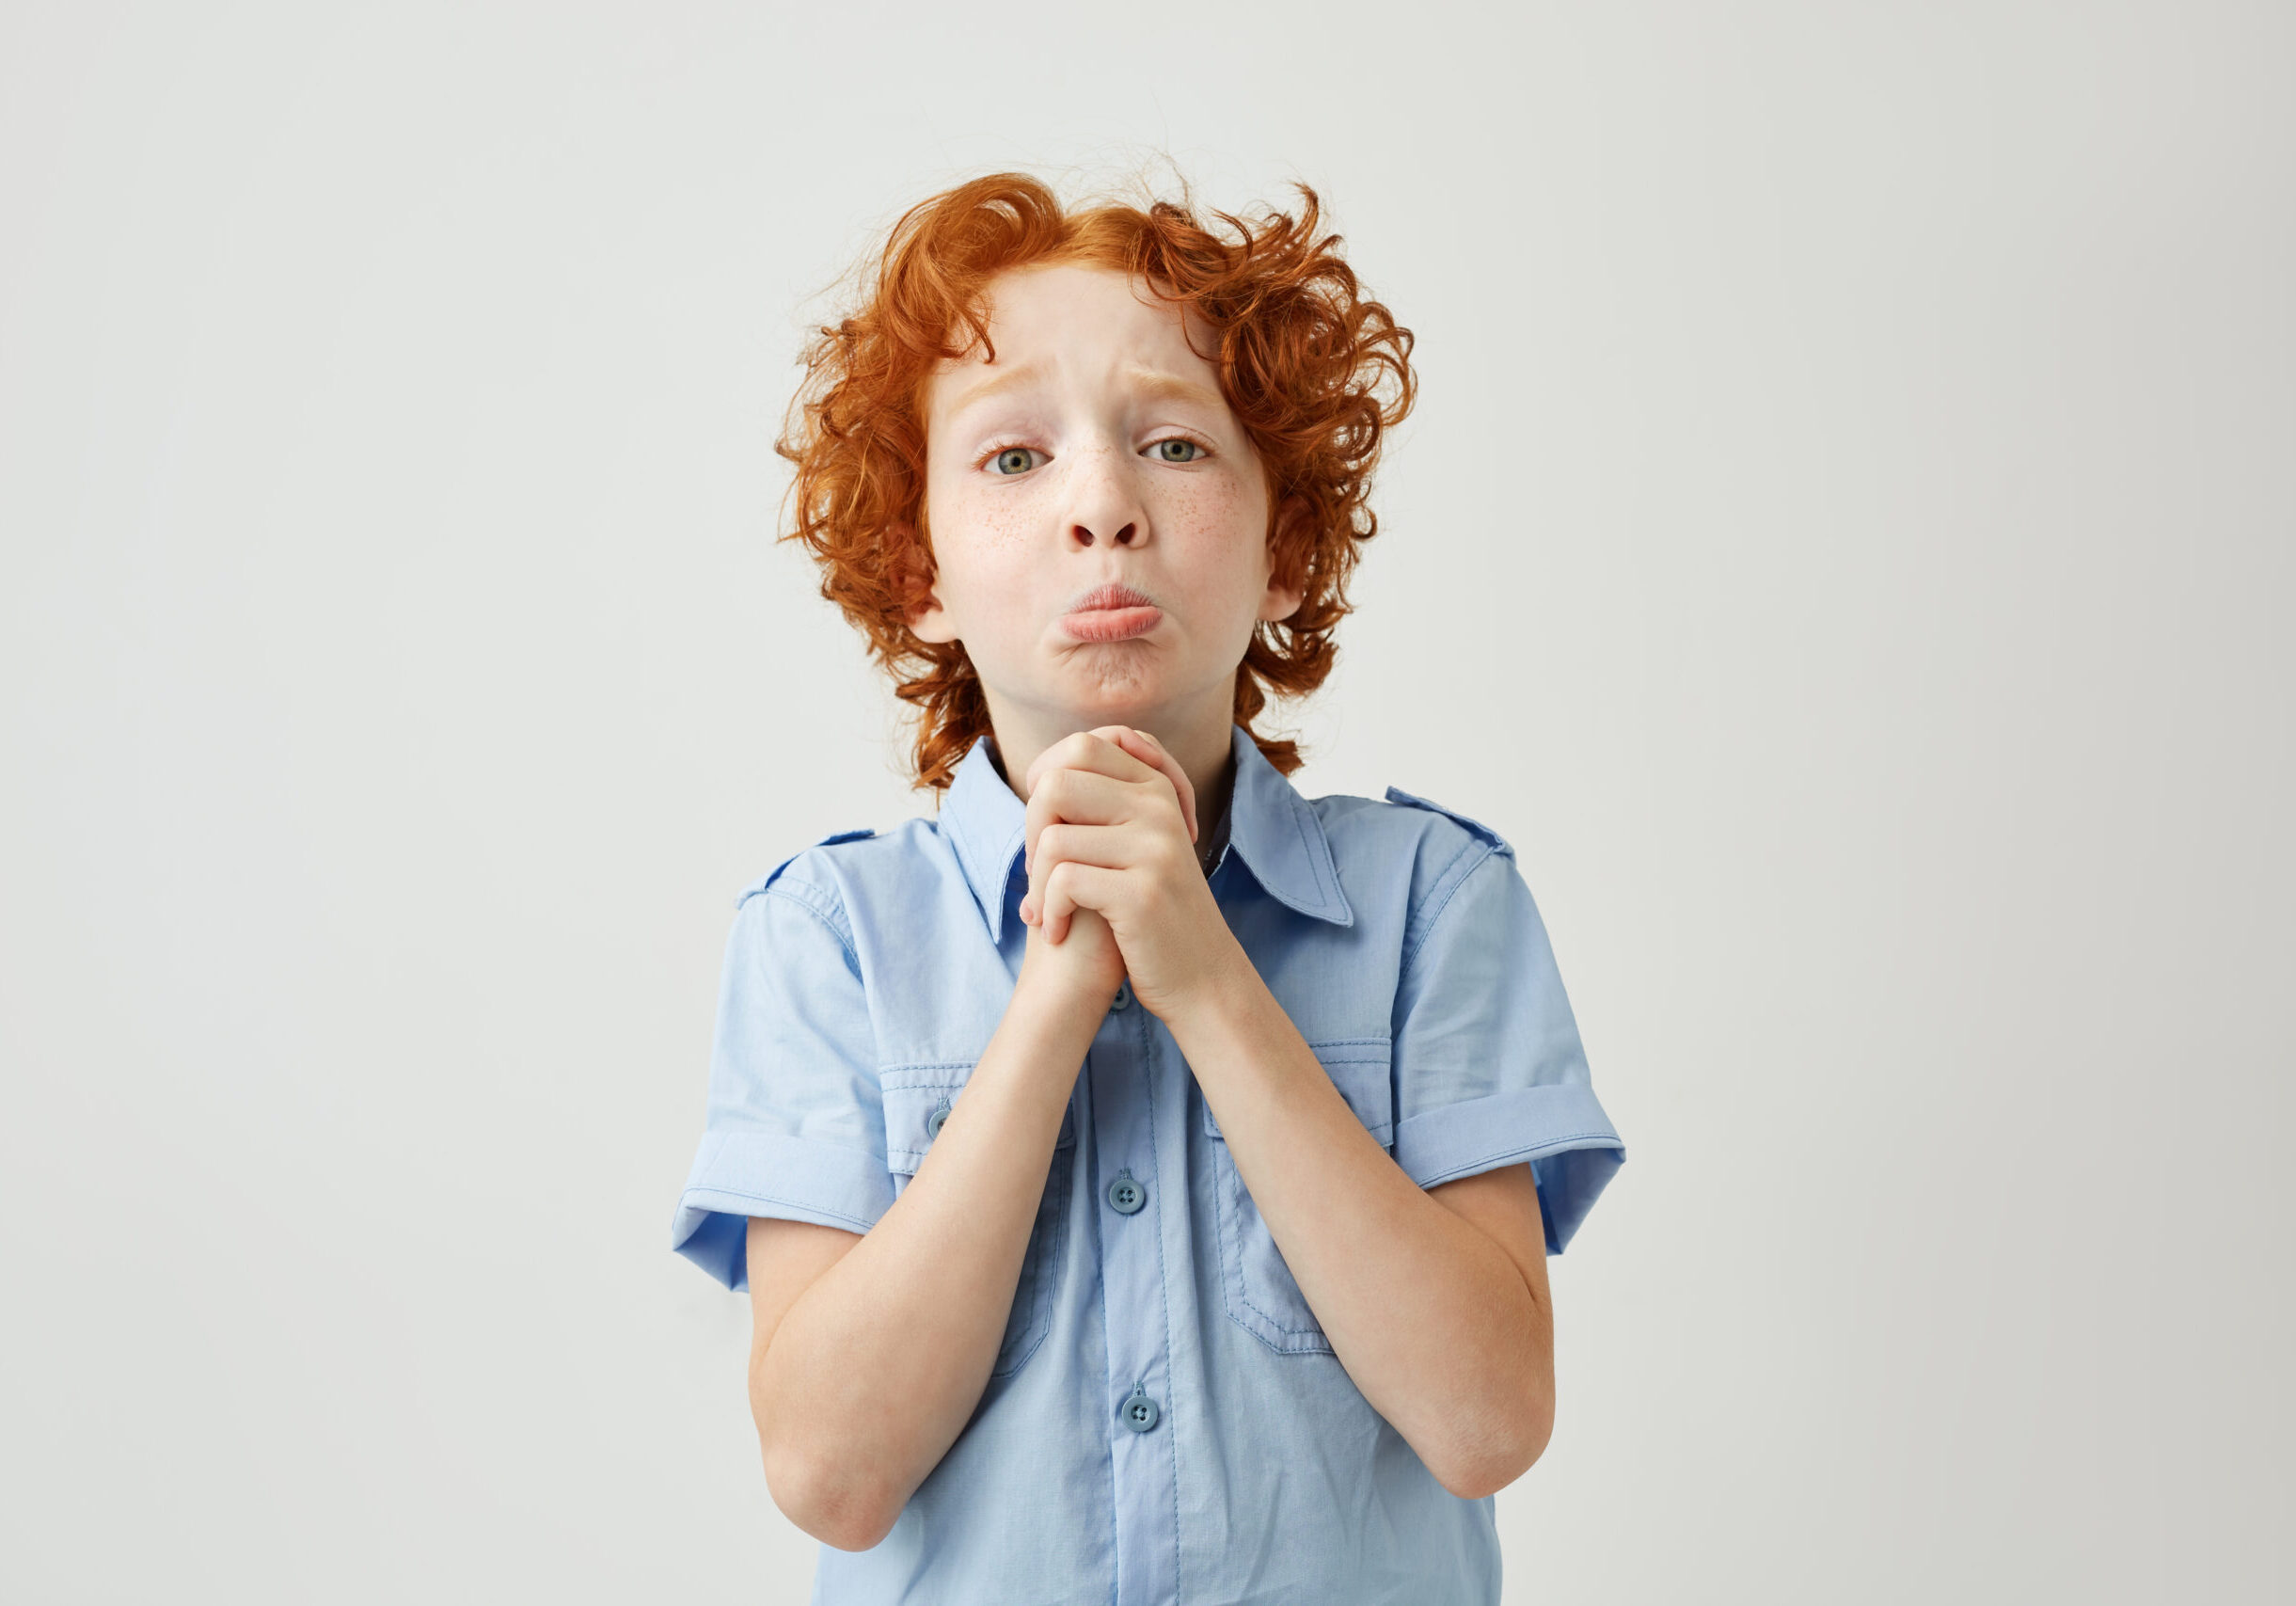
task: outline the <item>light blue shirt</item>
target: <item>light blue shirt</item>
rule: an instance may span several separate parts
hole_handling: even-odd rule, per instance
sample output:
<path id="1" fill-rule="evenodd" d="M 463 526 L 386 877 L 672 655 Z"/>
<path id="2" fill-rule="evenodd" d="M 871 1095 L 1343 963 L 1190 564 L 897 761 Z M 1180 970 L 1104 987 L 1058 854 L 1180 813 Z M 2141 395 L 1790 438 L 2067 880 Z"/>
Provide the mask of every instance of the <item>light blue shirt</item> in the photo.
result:
<path id="1" fill-rule="evenodd" d="M 815 1606 L 1259 1603 L 1262 1606 L 1494 1606 L 1501 1591 L 1493 1501 L 1454 1497 L 1368 1402 L 1340 1364 L 1247 1192 L 1173 1036 L 1122 987 L 1096 1033 L 1063 1118 L 1001 1351 L 973 1418 L 879 1544 L 863 1552 L 821 1548 Z M 1365 1126 L 1422 1187 L 1527 1160 L 1534 1168 L 1550 1255 L 1563 1250 L 1625 1154 L 1599 1103 L 1544 924 L 1510 845 L 1487 826 L 1406 792 L 1304 799 L 1237 724 L 1227 835 L 1209 884 L 1242 946 Z M 1025 951 L 1024 805 L 994 768 L 985 735 L 959 765 L 936 819 L 835 835 L 784 861 L 740 895 L 725 957 L 704 1134 L 673 1220 L 673 1247 L 731 1290 L 746 1290 L 746 1217 L 781 1216 L 865 1232 L 902 1192 L 1002 1019 Z"/>

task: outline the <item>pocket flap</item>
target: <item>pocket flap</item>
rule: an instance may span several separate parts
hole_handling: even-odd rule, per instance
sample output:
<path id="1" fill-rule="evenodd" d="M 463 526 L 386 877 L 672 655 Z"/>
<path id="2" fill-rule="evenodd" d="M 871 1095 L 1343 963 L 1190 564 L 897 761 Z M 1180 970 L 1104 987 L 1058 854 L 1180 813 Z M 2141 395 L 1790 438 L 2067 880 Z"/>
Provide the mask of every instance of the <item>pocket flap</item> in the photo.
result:
<path id="1" fill-rule="evenodd" d="M 977 1061 L 906 1065 L 880 1070 L 879 1075 L 886 1131 L 888 1169 L 892 1171 L 914 1175 L 934 1136 L 932 1119 L 937 1108 L 953 1105 L 963 1089 Z M 1064 1108 L 1054 1149 L 1072 1145 L 1075 1137 L 1073 1098 Z"/>
<path id="2" fill-rule="evenodd" d="M 1360 1121 L 1384 1147 L 1393 1147 L 1393 1103 L 1390 1084 L 1391 1042 L 1388 1038 L 1338 1040 L 1307 1045 Z M 1208 1099 L 1203 1101 L 1203 1128 L 1208 1137 L 1223 1138 Z"/>

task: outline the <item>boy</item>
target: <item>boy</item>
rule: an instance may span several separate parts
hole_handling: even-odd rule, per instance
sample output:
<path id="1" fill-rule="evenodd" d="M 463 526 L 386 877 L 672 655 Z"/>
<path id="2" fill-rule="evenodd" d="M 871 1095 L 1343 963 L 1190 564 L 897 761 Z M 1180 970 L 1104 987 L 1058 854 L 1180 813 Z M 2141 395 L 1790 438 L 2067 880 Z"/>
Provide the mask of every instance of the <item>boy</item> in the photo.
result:
<path id="1" fill-rule="evenodd" d="M 1409 340 L 1315 231 L 1317 199 L 1226 242 L 1172 203 L 1067 213 L 1037 180 L 1005 173 L 958 186 L 903 215 L 860 310 L 816 342 L 802 421 L 781 449 L 798 464 L 799 527 L 839 600 L 922 708 L 918 778 L 947 792 L 937 819 L 829 836 L 744 891 L 727 950 L 705 1132 L 675 1218 L 674 1247 L 753 1302 L 749 1392 L 771 1496 L 823 1543 L 815 1601 L 1491 1603 L 1500 1583 L 1491 1498 L 1542 1454 L 1554 1413 L 1547 1272 L 1624 1154 L 1597 1101 L 1543 925 L 1507 842 L 1485 825 L 1408 794 L 1303 799 L 1285 779 L 1298 754 L 1249 729 L 1269 688 L 1297 696 L 1327 675 L 1381 431 L 1410 407 Z"/>

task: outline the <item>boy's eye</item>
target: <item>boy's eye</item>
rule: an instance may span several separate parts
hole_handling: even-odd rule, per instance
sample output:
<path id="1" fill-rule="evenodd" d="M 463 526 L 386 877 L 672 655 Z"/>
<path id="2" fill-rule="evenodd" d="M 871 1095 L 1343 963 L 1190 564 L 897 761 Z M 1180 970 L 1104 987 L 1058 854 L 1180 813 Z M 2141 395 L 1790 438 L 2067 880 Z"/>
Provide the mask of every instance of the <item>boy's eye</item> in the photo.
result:
<path id="1" fill-rule="evenodd" d="M 999 451 L 993 459 L 996 466 L 996 471 L 1001 474 L 1016 474 L 1027 471 L 1032 465 L 1030 460 L 1034 454 L 1032 449 L 1019 446 L 1008 446 Z"/>
<path id="2" fill-rule="evenodd" d="M 1161 460 L 1174 463 L 1194 461 L 1205 452 L 1198 442 L 1183 437 L 1170 437 L 1155 444 Z M 1182 449 L 1180 455 L 1174 453 L 1174 448 Z"/>

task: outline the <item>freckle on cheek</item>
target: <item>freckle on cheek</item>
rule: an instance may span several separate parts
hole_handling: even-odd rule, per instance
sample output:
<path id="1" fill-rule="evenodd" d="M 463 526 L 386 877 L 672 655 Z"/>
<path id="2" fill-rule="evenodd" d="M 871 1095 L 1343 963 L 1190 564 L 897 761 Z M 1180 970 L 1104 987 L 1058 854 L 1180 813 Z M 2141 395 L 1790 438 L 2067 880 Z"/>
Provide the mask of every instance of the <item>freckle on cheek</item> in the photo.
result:
<path id="1" fill-rule="evenodd" d="M 980 527 L 985 536 L 995 546 L 1008 548 L 1025 540 L 1025 521 L 1009 509 L 996 509 L 985 516 L 981 521 Z"/>
<path id="2" fill-rule="evenodd" d="M 1205 485 L 1191 485 L 1176 489 L 1171 510 L 1174 517 L 1192 526 L 1213 527 L 1233 523 L 1242 514 L 1245 500 L 1243 487 L 1219 483 Z"/>

